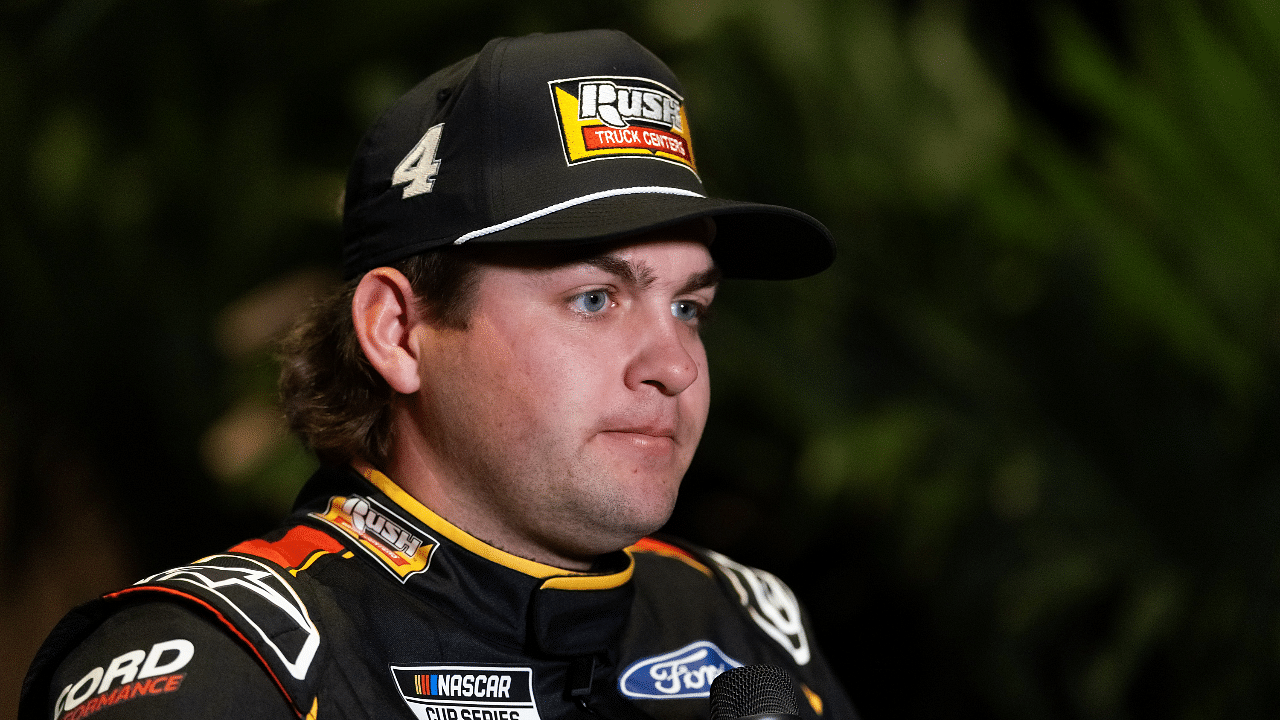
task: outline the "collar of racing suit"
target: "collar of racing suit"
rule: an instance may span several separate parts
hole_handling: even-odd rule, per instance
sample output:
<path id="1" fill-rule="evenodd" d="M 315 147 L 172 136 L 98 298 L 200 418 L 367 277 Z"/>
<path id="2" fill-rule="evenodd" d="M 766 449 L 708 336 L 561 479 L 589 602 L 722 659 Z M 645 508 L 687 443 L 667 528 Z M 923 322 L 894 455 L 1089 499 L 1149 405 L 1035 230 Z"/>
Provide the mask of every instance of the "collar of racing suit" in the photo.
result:
<path id="1" fill-rule="evenodd" d="M 416 553 L 428 553 L 425 567 L 400 579 L 407 592 L 429 597 L 431 603 L 491 640 L 566 658 L 605 654 L 615 643 L 627 620 L 634 593 L 631 578 L 635 563 L 630 548 L 601 557 L 598 572 L 574 572 L 521 558 L 486 544 L 445 520 L 408 494 L 383 473 L 369 466 L 346 467 L 323 466 L 303 488 L 294 511 L 322 519 L 327 509 L 339 506 L 334 500 L 362 495 L 394 513 L 393 521 L 408 526 L 402 529 L 421 536 Z M 387 558 L 368 546 L 362 560 L 391 566 Z"/>

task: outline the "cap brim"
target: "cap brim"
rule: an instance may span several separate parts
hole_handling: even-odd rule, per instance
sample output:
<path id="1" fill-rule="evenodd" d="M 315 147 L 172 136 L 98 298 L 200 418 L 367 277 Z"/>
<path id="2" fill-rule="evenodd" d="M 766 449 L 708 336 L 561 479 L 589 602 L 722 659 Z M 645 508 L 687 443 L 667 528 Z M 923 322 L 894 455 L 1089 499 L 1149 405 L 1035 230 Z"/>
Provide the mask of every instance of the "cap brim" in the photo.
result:
<path id="1" fill-rule="evenodd" d="M 716 221 L 716 234 L 711 246 L 711 254 L 726 277 L 782 280 L 804 277 L 818 273 L 830 266 L 835 259 L 835 244 L 830 232 L 817 220 L 801 212 L 785 207 L 685 195 L 636 193 L 604 197 L 558 209 L 508 226 L 475 233 L 464 242 L 570 243 L 612 240 L 700 218 L 710 218 Z"/>

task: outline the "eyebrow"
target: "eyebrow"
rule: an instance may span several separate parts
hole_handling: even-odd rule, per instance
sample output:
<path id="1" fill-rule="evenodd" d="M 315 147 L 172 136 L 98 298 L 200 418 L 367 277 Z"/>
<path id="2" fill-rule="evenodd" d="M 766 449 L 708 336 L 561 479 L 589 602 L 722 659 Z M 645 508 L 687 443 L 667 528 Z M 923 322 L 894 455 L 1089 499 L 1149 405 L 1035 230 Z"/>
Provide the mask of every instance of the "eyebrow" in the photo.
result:
<path id="1" fill-rule="evenodd" d="M 602 255 L 584 259 L 584 263 L 616 276 L 625 282 L 641 289 L 649 287 L 656 279 L 652 268 L 645 264 L 634 264 L 611 255 Z M 716 286 L 723 275 L 718 267 L 714 266 L 692 276 L 680 289 L 677 294 L 683 294 L 702 289 Z"/>
<path id="2" fill-rule="evenodd" d="M 687 283 L 681 288 L 677 294 L 683 294 L 693 292 L 697 290 L 714 287 L 718 285 L 723 274 L 718 266 L 712 266 L 706 270 L 691 277 Z"/>

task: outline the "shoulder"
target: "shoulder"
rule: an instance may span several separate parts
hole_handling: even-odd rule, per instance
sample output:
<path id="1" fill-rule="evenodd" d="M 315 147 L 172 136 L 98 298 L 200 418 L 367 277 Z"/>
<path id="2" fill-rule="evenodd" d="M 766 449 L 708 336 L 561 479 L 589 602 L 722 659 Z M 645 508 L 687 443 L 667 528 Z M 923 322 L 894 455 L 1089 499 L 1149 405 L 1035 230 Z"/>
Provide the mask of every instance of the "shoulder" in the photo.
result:
<path id="1" fill-rule="evenodd" d="M 643 539 L 630 549 L 636 560 L 636 583 L 639 596 L 658 596 L 663 604 L 681 608 L 681 612 L 688 613 L 691 608 L 706 607 L 711 612 L 723 612 L 725 605 L 732 607 L 734 614 L 784 648 L 798 666 L 808 664 L 811 652 L 804 611 L 797 597 L 783 581 L 772 573 L 737 562 L 724 555 L 675 538 L 663 536 Z"/>
<path id="2" fill-rule="evenodd" d="M 305 703 L 319 674 L 311 671 L 325 651 L 314 610 L 319 584 L 295 570 L 316 564 L 323 556 L 345 553 L 340 543 L 315 529 L 295 524 L 236 546 L 231 551 L 163 571 L 73 610 L 58 625 L 38 653 L 23 687 L 23 717 L 49 717 L 47 708 L 58 706 L 57 718 L 69 718 L 71 710 L 110 717 L 117 705 L 127 706 L 130 718 L 149 707 L 171 712 L 174 704 L 190 700 L 211 708 L 222 707 L 219 693 L 231 693 L 230 701 L 256 696 L 233 688 L 238 685 L 259 687 L 293 718 L 299 714 L 285 703 Z M 145 704 L 132 702 L 136 692 L 174 697 Z M 235 683 L 218 685 L 213 679 L 221 676 Z M 155 679 L 161 675 L 171 676 L 166 686 Z M 40 706 L 39 714 L 29 714 L 27 708 Z M 260 717 L 229 711 L 230 716 Z M 177 665 L 183 658 L 191 667 Z M 153 671 L 172 667 L 166 674 Z"/>
<path id="3" fill-rule="evenodd" d="M 73 720 L 91 715 L 108 720 L 113 717 L 214 717 L 279 718 L 296 717 L 279 689 L 244 645 L 199 609 L 163 600 L 126 605 L 107 615 L 83 639 L 72 640 L 70 649 L 52 670 L 45 690 L 30 688 L 36 696 L 24 700 L 24 710 L 40 708 L 38 716 Z"/>

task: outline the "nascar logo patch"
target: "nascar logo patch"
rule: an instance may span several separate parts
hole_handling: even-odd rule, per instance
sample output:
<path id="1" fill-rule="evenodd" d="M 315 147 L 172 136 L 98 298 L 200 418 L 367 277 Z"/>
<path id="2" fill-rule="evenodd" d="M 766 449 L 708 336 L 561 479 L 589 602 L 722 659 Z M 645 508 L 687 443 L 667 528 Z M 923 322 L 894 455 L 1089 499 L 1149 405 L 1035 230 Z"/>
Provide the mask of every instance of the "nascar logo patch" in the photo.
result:
<path id="1" fill-rule="evenodd" d="M 541 720 L 533 696 L 531 668 L 496 666 L 450 666 L 390 667 L 400 693 L 414 715 L 422 720 Z"/>
<path id="2" fill-rule="evenodd" d="M 696 173 L 687 121 L 682 98 L 665 85 L 644 78 L 597 76 L 557 80 L 549 83 L 554 109 L 557 115 L 567 163 L 572 165 L 593 160 L 626 157 L 645 157 L 678 164 Z"/>

